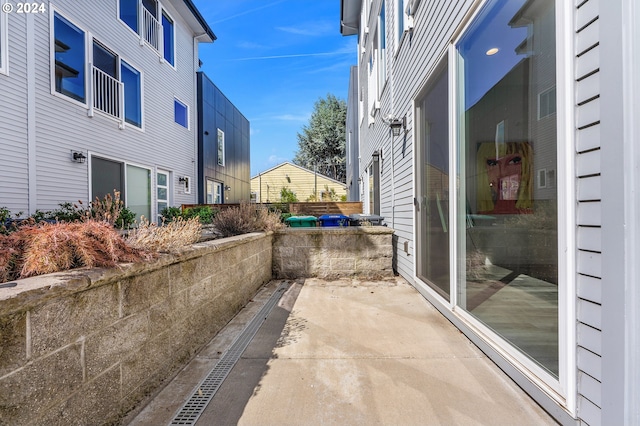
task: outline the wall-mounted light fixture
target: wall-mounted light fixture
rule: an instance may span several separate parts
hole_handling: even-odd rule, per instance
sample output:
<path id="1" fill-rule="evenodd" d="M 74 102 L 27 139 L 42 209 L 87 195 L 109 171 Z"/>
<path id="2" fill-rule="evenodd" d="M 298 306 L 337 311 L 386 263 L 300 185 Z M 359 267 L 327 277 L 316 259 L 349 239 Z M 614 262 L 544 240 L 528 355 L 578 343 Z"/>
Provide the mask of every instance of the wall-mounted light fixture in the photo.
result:
<path id="1" fill-rule="evenodd" d="M 87 157 L 80 151 L 72 151 L 72 159 L 74 162 L 81 163 L 85 163 Z"/>
<path id="2" fill-rule="evenodd" d="M 230 191 L 231 189 L 232 188 L 228 185 L 225 185 L 224 188 L 225 191 Z"/>
<path id="3" fill-rule="evenodd" d="M 394 136 L 398 136 L 400 135 L 402 131 L 406 129 L 406 116 L 401 117 L 403 118 L 397 118 L 391 119 L 389 123 L 389 127 L 391 128 L 393 135 Z"/>

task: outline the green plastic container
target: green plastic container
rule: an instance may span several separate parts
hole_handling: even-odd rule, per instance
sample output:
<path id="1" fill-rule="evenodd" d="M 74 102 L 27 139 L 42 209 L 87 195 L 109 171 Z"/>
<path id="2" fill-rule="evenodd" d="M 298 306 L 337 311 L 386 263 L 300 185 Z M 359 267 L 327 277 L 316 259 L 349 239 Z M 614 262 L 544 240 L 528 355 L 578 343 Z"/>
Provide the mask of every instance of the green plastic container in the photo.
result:
<path id="1" fill-rule="evenodd" d="M 316 227 L 317 222 L 317 218 L 314 216 L 293 216 L 286 219 L 285 220 L 286 225 L 290 227 Z"/>

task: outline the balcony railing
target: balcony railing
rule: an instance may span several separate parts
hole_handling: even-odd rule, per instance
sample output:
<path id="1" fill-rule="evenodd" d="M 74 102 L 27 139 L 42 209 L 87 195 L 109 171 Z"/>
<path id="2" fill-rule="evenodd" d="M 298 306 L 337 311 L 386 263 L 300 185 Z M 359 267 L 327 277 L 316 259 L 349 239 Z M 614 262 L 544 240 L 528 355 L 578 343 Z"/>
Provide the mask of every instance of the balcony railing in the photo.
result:
<path id="1" fill-rule="evenodd" d="M 92 116 L 94 110 L 98 110 L 119 120 L 121 129 L 124 127 L 124 84 L 95 66 L 91 66 L 92 72 L 92 77 L 91 98 L 89 115 Z"/>
<path id="2" fill-rule="evenodd" d="M 142 20 L 141 31 L 141 39 L 157 51 L 159 52 L 161 47 L 162 32 L 162 28 L 160 23 L 144 6 L 140 5 L 142 13 L 141 16 Z"/>

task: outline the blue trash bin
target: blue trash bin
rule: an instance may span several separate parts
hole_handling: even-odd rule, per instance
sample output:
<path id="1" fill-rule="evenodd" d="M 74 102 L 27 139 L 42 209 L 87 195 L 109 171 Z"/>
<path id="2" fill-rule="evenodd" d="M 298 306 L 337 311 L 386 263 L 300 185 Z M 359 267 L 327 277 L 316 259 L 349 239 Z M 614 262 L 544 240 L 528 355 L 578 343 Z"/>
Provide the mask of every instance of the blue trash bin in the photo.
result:
<path id="1" fill-rule="evenodd" d="M 326 214 L 319 217 L 318 219 L 320 223 L 321 227 L 340 227 L 349 226 L 349 217 L 341 214 Z"/>

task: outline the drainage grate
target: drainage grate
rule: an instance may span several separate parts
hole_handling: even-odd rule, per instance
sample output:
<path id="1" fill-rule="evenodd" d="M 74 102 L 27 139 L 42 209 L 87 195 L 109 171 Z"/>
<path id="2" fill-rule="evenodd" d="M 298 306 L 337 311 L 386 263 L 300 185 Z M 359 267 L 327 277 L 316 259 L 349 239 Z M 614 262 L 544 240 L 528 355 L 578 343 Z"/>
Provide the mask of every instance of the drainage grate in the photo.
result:
<path id="1" fill-rule="evenodd" d="M 254 317 L 237 338 L 208 375 L 196 388 L 193 392 L 190 398 L 177 413 L 169 424 L 170 426 L 177 425 L 195 425 L 197 421 L 240 357 L 249 344 L 268 315 L 281 297 L 283 293 L 288 287 L 288 283 L 281 283 L 280 285 L 261 309 Z"/>

